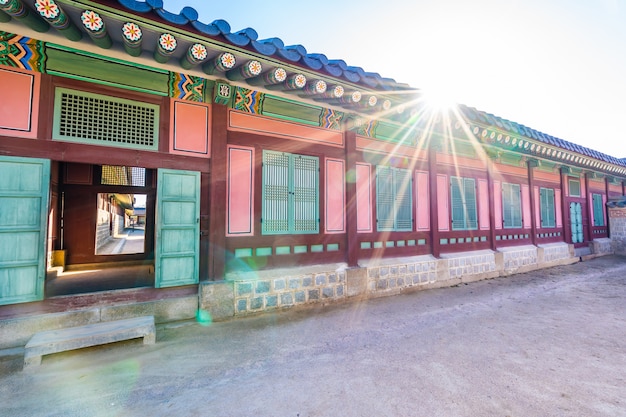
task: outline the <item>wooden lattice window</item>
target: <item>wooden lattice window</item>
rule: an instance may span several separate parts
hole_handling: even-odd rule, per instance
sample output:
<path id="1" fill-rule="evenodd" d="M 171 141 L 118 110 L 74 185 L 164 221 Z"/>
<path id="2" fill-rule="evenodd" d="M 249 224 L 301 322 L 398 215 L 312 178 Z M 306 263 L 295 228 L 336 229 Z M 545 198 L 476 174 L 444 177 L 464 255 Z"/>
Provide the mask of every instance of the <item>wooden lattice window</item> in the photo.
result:
<path id="1" fill-rule="evenodd" d="M 451 206 L 452 230 L 475 230 L 478 228 L 477 213 L 476 186 L 476 182 L 474 178 L 451 177 Z"/>
<path id="2" fill-rule="evenodd" d="M 315 157 L 271 151 L 263 151 L 262 181 L 262 234 L 310 234 L 319 232 L 319 158 Z"/>
<path id="3" fill-rule="evenodd" d="M 503 221 L 503 228 L 522 228 L 522 211 L 521 192 L 521 188 L 519 184 L 502 183 L 502 199 Z"/>
<path id="4" fill-rule="evenodd" d="M 592 195 L 593 213 L 593 220 L 594 226 L 598 227 L 605 226 L 604 211 L 605 211 L 604 206 L 602 195 L 593 193 Z"/>
<path id="5" fill-rule="evenodd" d="M 412 176 L 410 170 L 381 166 L 377 166 L 376 171 L 376 207 L 377 231 L 410 231 L 413 229 L 412 188 Z"/>
<path id="6" fill-rule="evenodd" d="M 55 93 L 55 99 L 53 133 L 53 139 L 93 144 L 139 149 L 158 150 L 159 112 L 159 106 L 152 104 L 129 100 L 103 95 L 61 88 L 56 88 Z"/>
<path id="7" fill-rule="evenodd" d="M 540 190 L 540 197 L 541 219 L 541 227 L 544 228 L 550 227 L 551 228 L 556 227 L 555 212 L 555 200 L 554 189 L 545 188 L 541 187 Z"/>

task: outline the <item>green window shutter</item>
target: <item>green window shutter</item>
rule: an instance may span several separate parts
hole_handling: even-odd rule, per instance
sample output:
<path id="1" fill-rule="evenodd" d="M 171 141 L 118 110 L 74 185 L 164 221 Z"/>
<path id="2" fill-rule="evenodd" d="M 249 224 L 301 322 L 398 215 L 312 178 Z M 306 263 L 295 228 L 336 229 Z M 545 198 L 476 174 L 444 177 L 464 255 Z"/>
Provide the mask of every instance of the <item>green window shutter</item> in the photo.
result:
<path id="1" fill-rule="evenodd" d="M 521 192 L 521 188 L 519 184 L 514 184 L 502 183 L 503 219 L 505 228 L 522 228 L 522 223 Z"/>
<path id="2" fill-rule="evenodd" d="M 410 231 L 413 229 L 412 204 L 412 176 L 410 170 L 400 169 L 395 169 L 394 172 L 396 213 L 395 226 L 395 231 Z"/>
<path id="3" fill-rule="evenodd" d="M 476 185 L 474 179 L 470 178 L 464 178 L 464 194 L 465 200 L 466 222 L 466 229 L 474 230 L 478 228 L 477 214 Z"/>
<path id="4" fill-rule="evenodd" d="M 285 153 L 270 151 L 263 151 L 262 185 L 262 234 L 285 234 L 289 233 L 289 176 L 290 155 Z"/>
<path id="5" fill-rule="evenodd" d="M 601 194 L 592 194 L 593 206 L 593 216 L 594 226 L 604 226 L 604 210 L 602 198 Z"/>
<path id="6" fill-rule="evenodd" d="M 474 230 L 478 228 L 477 211 L 476 188 L 475 180 L 471 178 L 451 177 L 451 203 L 452 225 L 452 230 Z"/>
<path id="7" fill-rule="evenodd" d="M 452 229 L 455 230 L 462 230 L 466 229 L 464 202 L 462 191 L 463 178 L 457 177 L 451 177 L 451 207 Z"/>
<path id="8" fill-rule="evenodd" d="M 292 233 L 317 233 L 319 229 L 319 209 L 318 198 L 319 158 L 315 157 L 296 155 L 291 155 L 293 170 L 293 209 L 291 212 L 293 217 L 291 229 Z"/>
<path id="9" fill-rule="evenodd" d="M 541 220 L 541 227 L 555 227 L 555 212 L 554 191 L 553 189 L 541 188 L 540 191 Z"/>
<path id="10" fill-rule="evenodd" d="M 383 166 L 376 166 L 376 195 L 377 231 L 394 231 L 394 181 L 392 168 Z"/>

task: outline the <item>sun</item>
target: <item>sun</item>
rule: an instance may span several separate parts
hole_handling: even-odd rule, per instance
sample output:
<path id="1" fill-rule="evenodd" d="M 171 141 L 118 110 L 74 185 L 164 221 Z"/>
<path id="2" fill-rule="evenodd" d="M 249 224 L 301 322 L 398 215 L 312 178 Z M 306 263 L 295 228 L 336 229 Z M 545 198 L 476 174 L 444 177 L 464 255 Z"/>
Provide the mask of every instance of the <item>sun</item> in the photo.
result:
<path id="1" fill-rule="evenodd" d="M 458 102 L 456 98 L 455 92 L 452 88 L 445 86 L 439 86 L 435 87 L 430 87 L 422 89 L 422 99 L 425 106 L 435 111 L 448 111 L 453 109 L 457 106 Z"/>

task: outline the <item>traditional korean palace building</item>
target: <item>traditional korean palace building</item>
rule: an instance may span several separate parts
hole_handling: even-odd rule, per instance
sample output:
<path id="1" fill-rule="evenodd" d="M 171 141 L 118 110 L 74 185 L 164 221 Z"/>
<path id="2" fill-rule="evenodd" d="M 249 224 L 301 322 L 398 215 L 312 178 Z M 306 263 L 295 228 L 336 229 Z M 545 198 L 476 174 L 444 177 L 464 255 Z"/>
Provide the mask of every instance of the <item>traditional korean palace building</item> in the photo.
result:
<path id="1" fill-rule="evenodd" d="M 65 270 L 119 271 L 117 289 L 139 287 L 160 297 L 179 287 L 193 294 L 192 317 L 198 309 L 220 318 L 279 308 L 389 295 L 416 289 L 445 286 L 579 261 L 582 257 L 613 253 L 607 203 L 625 195 L 626 162 L 464 105 L 443 112 L 426 105 L 420 90 L 297 45 L 287 46 L 278 38 L 260 39 L 253 28 L 233 32 L 226 21 L 201 22 L 195 9 L 187 7 L 177 14 L 164 9 L 162 0 L 0 0 L 0 305 L 49 300 L 51 288 Z M 137 251 L 102 253 L 99 248 L 131 228 L 144 236 Z M 126 278 L 126 268 L 146 265 L 148 287 Z M 133 211 L 134 200 L 145 198 L 145 211 Z M 172 319 L 154 310 L 158 320 Z"/>

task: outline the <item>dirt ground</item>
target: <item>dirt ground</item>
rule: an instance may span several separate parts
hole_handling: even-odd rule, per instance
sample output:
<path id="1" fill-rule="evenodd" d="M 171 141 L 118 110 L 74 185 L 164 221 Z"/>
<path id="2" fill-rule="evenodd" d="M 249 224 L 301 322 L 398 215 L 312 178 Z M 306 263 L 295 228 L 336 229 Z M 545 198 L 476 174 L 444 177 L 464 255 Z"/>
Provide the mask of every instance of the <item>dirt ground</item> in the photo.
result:
<path id="1" fill-rule="evenodd" d="M 424 291 L 367 301 L 275 313 L 207 325 L 190 322 L 157 328 L 157 344 L 144 346 L 137 340 L 44 357 L 42 366 L 33 371 L 21 372 L 20 356 L 0 358 L 0 416 L 277 416 L 298 417 L 321 416 L 511 416 L 626 416 L 626 257 L 610 256 L 572 265 L 444 289 Z"/>

